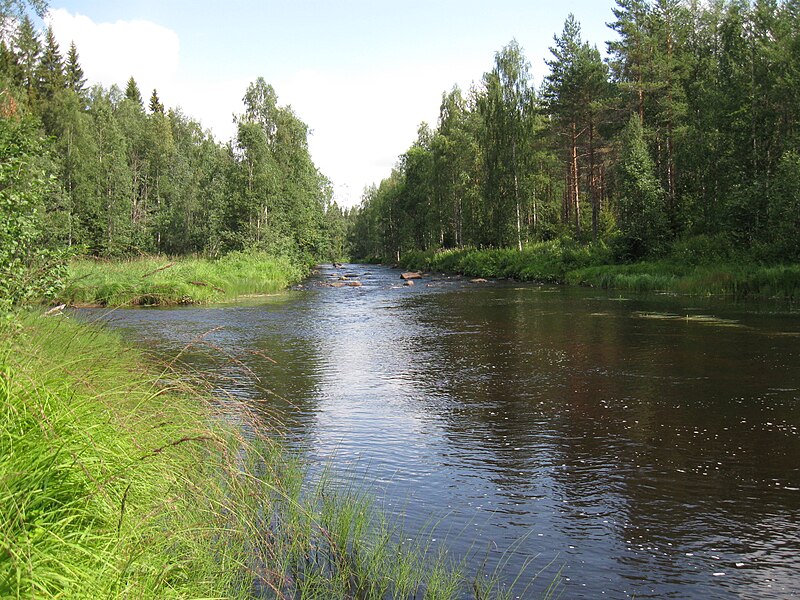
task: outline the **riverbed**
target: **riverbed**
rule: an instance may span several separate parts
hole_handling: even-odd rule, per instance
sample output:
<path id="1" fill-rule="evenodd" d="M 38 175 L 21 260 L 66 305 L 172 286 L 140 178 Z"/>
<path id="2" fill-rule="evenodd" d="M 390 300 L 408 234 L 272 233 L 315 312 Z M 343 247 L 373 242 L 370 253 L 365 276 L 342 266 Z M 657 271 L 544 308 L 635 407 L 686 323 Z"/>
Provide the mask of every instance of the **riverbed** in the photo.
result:
<path id="1" fill-rule="evenodd" d="M 80 312 L 87 319 L 101 318 L 165 359 L 180 355 L 191 366 L 211 373 L 219 395 L 233 395 L 256 409 L 267 426 L 302 453 L 311 466 L 330 466 L 335 483 L 364 487 L 409 539 L 421 534 L 465 563 L 468 572 L 498 570 L 509 583 L 522 574 L 515 590 L 522 597 L 537 598 L 556 579 L 565 598 L 786 598 L 800 595 L 800 339 L 800 312 L 782 303 L 745 304 L 667 295 L 638 296 L 597 290 L 492 281 L 479 283 L 455 276 L 427 276 L 406 287 L 396 270 L 381 266 L 347 265 L 322 268 L 297 290 L 222 306 Z"/>

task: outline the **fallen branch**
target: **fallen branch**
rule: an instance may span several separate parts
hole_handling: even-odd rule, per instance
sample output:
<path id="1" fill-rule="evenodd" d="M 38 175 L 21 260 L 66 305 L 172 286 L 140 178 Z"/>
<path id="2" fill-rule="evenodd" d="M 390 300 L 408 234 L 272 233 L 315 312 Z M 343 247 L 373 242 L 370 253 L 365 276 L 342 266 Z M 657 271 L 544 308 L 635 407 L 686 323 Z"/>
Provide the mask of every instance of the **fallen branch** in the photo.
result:
<path id="1" fill-rule="evenodd" d="M 66 306 L 65 304 L 61 304 L 59 305 L 54 307 L 48 310 L 44 313 L 44 316 L 60 315 L 63 311 Z"/>
<path id="2" fill-rule="evenodd" d="M 212 288 L 213 289 L 223 294 L 225 294 L 226 293 L 224 289 L 218 287 L 208 283 L 196 281 L 190 281 L 189 283 L 193 285 Z"/>
<path id="3" fill-rule="evenodd" d="M 176 263 L 172 262 L 162 267 L 156 269 L 141 276 L 143 278 L 147 277 L 156 273 L 167 269 L 171 267 Z"/>

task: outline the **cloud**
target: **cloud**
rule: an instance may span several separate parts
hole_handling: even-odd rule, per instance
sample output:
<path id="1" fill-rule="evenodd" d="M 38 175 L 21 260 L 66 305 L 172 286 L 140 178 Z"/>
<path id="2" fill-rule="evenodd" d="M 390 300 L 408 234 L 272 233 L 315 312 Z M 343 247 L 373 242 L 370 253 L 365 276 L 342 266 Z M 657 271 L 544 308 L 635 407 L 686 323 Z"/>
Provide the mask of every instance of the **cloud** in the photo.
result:
<path id="1" fill-rule="evenodd" d="M 315 164 L 334 184 L 338 201 L 347 206 L 359 203 L 363 188 L 388 176 L 398 157 L 415 140 L 418 126 L 423 119 L 435 127 L 441 95 L 457 82 L 465 91 L 480 72 L 473 56 L 418 64 L 333 72 L 300 69 L 274 80 L 267 73 L 254 73 L 234 78 L 225 73 L 205 71 L 193 78 L 186 74 L 187 66 L 182 67 L 179 34 L 163 26 L 143 20 L 96 23 L 88 17 L 61 9 L 50 10 L 47 18 L 64 53 L 71 41 L 75 40 L 83 69 L 90 83 L 124 86 L 130 76 L 134 76 L 146 103 L 153 88 L 157 89 L 162 102 L 169 107 L 180 107 L 186 115 L 197 120 L 221 141 L 228 141 L 235 133 L 231 115 L 243 111 L 241 99 L 249 83 L 261 74 L 274 86 L 282 105 L 289 104 L 312 131 L 309 146 Z"/>
<path id="2" fill-rule="evenodd" d="M 238 110 L 247 81 L 243 80 L 223 81 L 215 80 L 212 73 L 202 81 L 187 80 L 181 73 L 180 41 L 177 33 L 161 25 L 146 20 L 118 21 L 111 23 L 96 23 L 89 17 L 62 9 L 49 10 L 45 21 L 52 26 L 57 40 L 64 54 L 72 41 L 76 43 L 81 65 L 90 85 L 100 84 L 107 88 L 114 84 L 124 88 L 129 76 L 135 78 L 146 104 L 153 89 L 157 90 L 163 104 L 171 108 L 180 107 L 186 115 L 199 121 L 206 128 L 212 129 L 218 138 L 225 141 L 233 134 L 231 114 Z"/>
<path id="3" fill-rule="evenodd" d="M 154 23 L 142 20 L 96 23 L 86 16 L 71 13 L 63 8 L 48 11 L 46 22 L 52 26 L 57 40 L 65 54 L 70 42 L 75 41 L 85 74 L 91 83 L 100 83 L 107 87 L 113 84 L 123 86 L 131 75 L 137 80 L 144 96 L 151 88 L 167 87 L 178 73 L 180 53 L 179 37 L 174 31 Z"/>
<path id="4" fill-rule="evenodd" d="M 333 74 L 311 71 L 298 72 L 284 80 L 273 82 L 281 104 L 291 104 L 297 115 L 313 129 L 309 144 L 316 165 L 334 182 L 338 201 L 346 205 L 358 204 L 364 187 L 381 180 L 389 175 L 398 158 L 415 140 L 420 123 L 424 121 L 435 127 L 442 93 L 448 91 L 457 83 L 466 92 L 475 74 L 475 64 L 468 61 L 463 63 L 431 64 L 386 69 L 375 72 Z"/>

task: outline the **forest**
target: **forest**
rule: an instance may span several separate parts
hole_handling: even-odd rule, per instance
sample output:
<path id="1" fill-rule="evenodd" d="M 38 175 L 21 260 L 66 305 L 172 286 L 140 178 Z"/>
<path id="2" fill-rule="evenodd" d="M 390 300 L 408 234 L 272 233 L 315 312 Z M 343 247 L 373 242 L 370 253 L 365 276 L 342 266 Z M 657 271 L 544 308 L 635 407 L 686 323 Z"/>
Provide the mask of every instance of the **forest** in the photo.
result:
<path id="1" fill-rule="evenodd" d="M 800 258 L 800 154 L 798 146 L 800 101 L 800 3 L 795 0 L 616 0 L 605 54 L 582 38 L 580 23 L 570 14 L 545 59 L 549 71 L 540 83 L 532 80 L 530 62 L 515 40 L 495 54 L 494 67 L 465 91 L 456 87 L 442 95 L 437 126 L 420 125 L 417 137 L 384 181 L 365 189 L 360 206 L 345 210 L 332 201 L 332 183 L 313 165 L 308 146 L 309 127 L 287 106 L 280 106 L 275 88 L 259 77 L 243 92 L 243 112 L 235 116 L 236 135 L 224 144 L 181 110 L 165 108 L 156 89 L 144 94 L 132 77 L 124 88 L 87 85 L 76 43 L 60 48 L 51 29 L 39 32 L 26 11 L 6 11 L 0 48 L 0 198 L 0 291 L 7 304 L 50 294 L 70 257 L 126 258 L 149 255 L 221 257 L 232 251 L 264 252 L 304 263 L 349 258 L 399 262 L 422 252 L 434 257 L 442 250 L 491 252 L 517 249 L 518 267 L 505 274 L 519 276 L 531 261 L 564 249 L 591 257 L 577 266 L 624 264 L 672 257 L 679 262 L 780 265 Z M 535 269 L 530 277 L 566 281 L 565 276 L 542 277 Z"/>
<path id="2" fill-rule="evenodd" d="M 165 108 L 156 89 L 146 98 L 132 77 L 124 88 L 87 85 L 75 42 L 65 51 L 59 47 L 51 28 L 39 33 L 26 10 L 15 13 L 6 10 L 0 52 L 0 155 L 3 159 L 0 179 L 0 296 L 13 303 L 44 295 L 56 283 L 67 259 L 84 254 L 108 259 L 146 255 L 200 255 L 213 258 L 238 250 L 288 256 L 296 263 L 343 255 L 344 214 L 332 200 L 331 183 L 315 166 L 308 151 L 308 126 L 287 106 L 280 106 L 275 89 L 258 77 L 243 94 L 244 111 L 235 117 L 236 135 L 230 142 L 220 143 L 199 123 L 176 109 Z"/>
<path id="3" fill-rule="evenodd" d="M 530 63 L 515 40 L 495 54 L 494 66 L 466 91 L 456 87 L 442 96 L 437 127 L 420 124 L 417 138 L 385 180 L 365 192 L 351 235 L 354 255 L 397 261 L 410 252 L 466 248 L 480 249 L 517 248 L 549 240 L 565 241 L 574 246 L 604 249 L 606 260 L 618 264 L 687 253 L 700 260 L 774 264 L 796 261 L 800 253 L 800 5 L 796 0 L 690 0 L 616 0 L 604 59 L 599 49 L 582 38 L 580 23 L 570 14 L 553 41 L 543 82 L 532 82 Z"/>

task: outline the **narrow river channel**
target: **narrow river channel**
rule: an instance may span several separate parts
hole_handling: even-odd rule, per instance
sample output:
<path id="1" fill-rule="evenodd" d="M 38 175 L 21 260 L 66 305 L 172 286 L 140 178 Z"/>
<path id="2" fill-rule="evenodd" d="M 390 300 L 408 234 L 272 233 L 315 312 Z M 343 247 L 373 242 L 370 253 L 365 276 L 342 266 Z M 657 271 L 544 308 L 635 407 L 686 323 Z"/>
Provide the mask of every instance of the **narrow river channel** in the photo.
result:
<path id="1" fill-rule="evenodd" d="M 523 597 L 537 598 L 554 578 L 560 579 L 564 598 L 786 598 L 800 595 L 800 313 L 784 305 L 749 305 L 657 295 L 638 297 L 590 290 L 503 282 L 474 283 L 458 277 L 427 277 L 406 288 L 395 269 L 347 264 L 341 269 L 323 268 L 299 289 L 273 297 L 219 307 L 121 310 L 101 314 L 126 335 L 169 358 L 200 335 L 218 350 L 188 352 L 184 358 L 199 368 L 214 368 L 219 387 L 248 401 L 314 464 L 332 464 L 335 478 L 367 487 L 390 517 L 402 519 L 409 537 L 422 530 L 457 557 L 469 556 L 467 570 L 499 567 L 509 582 L 522 571 L 525 582 L 542 571 Z M 330 287 L 345 274 L 363 283 L 362 287 Z M 233 361 L 212 359 L 215 353 L 237 358 Z M 97 311 L 81 311 L 89 319 L 102 315 Z"/>

